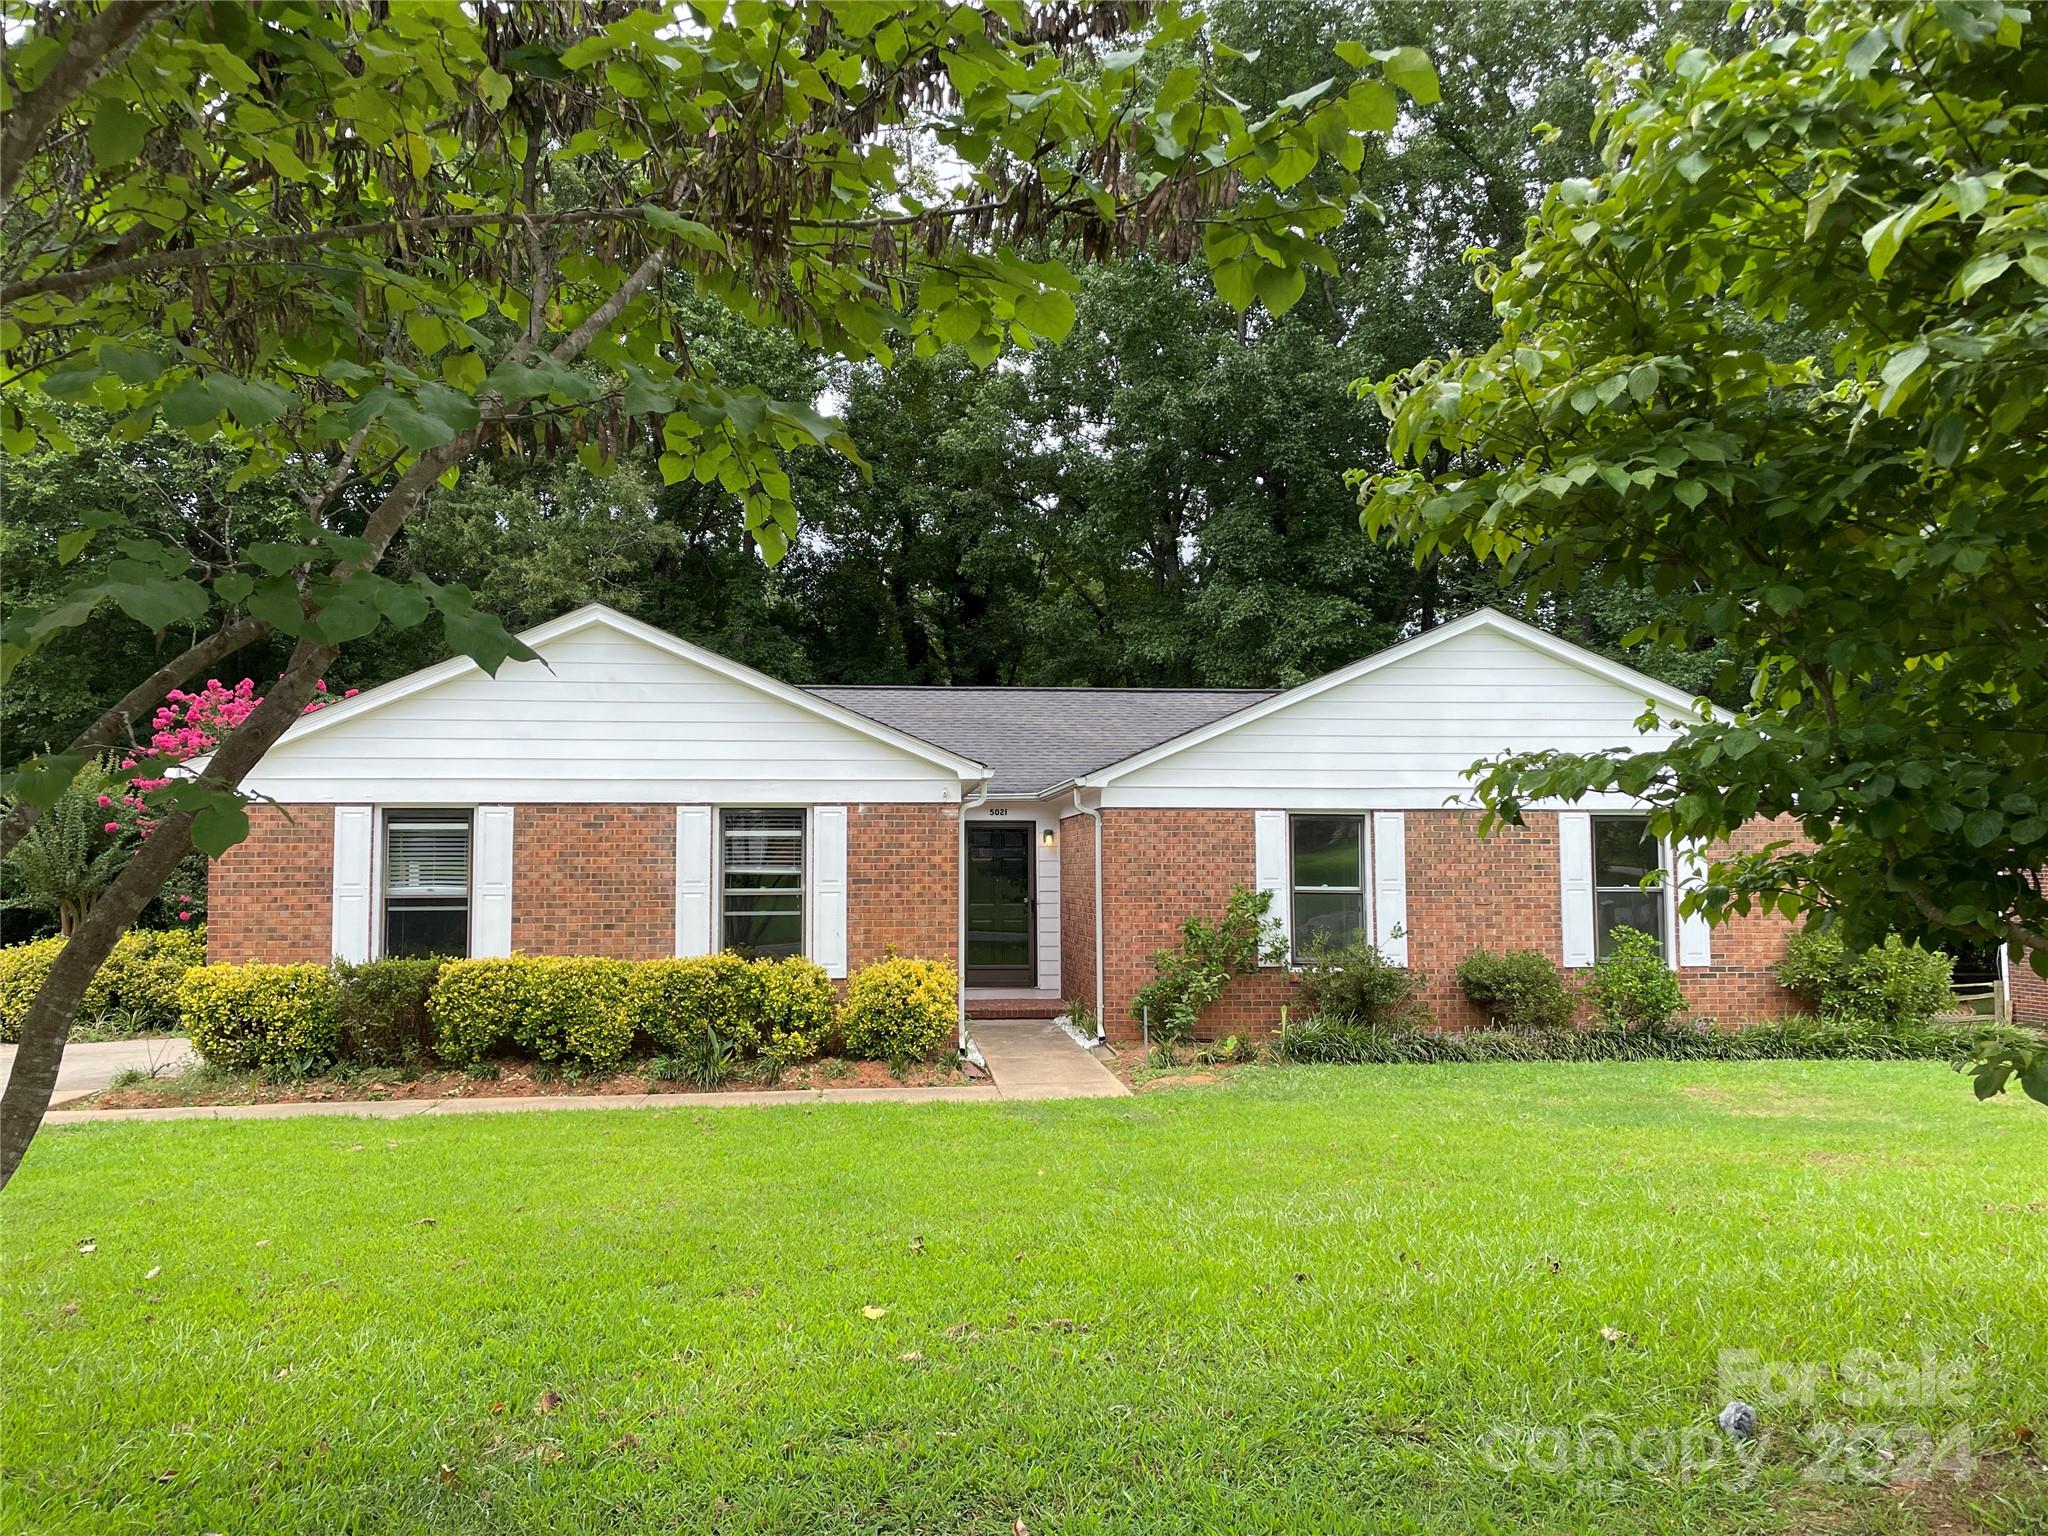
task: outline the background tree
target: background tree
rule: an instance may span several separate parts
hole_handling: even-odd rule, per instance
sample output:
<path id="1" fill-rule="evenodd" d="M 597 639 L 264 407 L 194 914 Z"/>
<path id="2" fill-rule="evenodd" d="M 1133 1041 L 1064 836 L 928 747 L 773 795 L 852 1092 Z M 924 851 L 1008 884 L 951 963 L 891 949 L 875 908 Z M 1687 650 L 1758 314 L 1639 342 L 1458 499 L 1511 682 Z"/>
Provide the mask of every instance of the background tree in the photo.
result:
<path id="1" fill-rule="evenodd" d="M 288 476 L 304 509 L 289 535 L 204 564 L 168 540 L 120 535 L 115 560 L 0 628 L 0 668 L 114 607 L 153 630 L 219 626 L 143 678 L 62 752 L 35 755 L 17 772 L 0 848 L 12 845 L 85 764 L 174 686 L 270 632 L 294 641 L 280 679 L 200 772 L 165 788 L 157 827 L 71 937 L 29 1012 L 0 1110 L 0 1177 L 11 1176 L 45 1108 L 76 1002 L 103 958 L 192 846 L 218 854 L 248 830 L 235 787 L 300 711 L 345 644 L 437 614 L 448 645 L 491 669 L 522 649 L 464 588 L 378 569 L 431 486 L 451 484 L 486 443 L 526 456 L 572 451 L 593 472 L 652 435 L 663 483 L 721 484 L 770 561 L 789 547 L 798 514 L 783 454 L 799 445 L 854 452 L 809 400 L 779 400 L 698 360 L 674 302 L 686 292 L 831 355 L 880 361 L 954 344 L 978 362 L 1065 335 L 1075 315 L 1068 264 L 1142 250 L 1203 259 L 1226 292 L 1282 312 L 1298 298 L 1349 193 L 1310 177 L 1326 155 L 1350 172 L 1362 163 L 1364 134 L 1393 126 L 1400 92 L 1433 99 L 1434 74 L 1416 49 L 1344 53 L 1342 68 L 1249 119 L 1204 69 L 1201 17 L 1165 3 L 1134 33 L 1135 6 L 743 4 L 706 18 L 595 0 L 572 6 L 508 3 L 467 7 L 316 8 L 283 21 L 240 6 L 7 7 L 5 161 L 1 165 L 1 434 L 9 451 L 75 447 L 52 401 L 95 407 L 138 434 L 157 423 L 231 444 L 252 476 Z M 119 514 L 95 508 L 57 539 L 59 562 L 76 559 Z M 911 145 L 935 146 L 951 167 L 943 196 L 914 189 Z"/>
<path id="2" fill-rule="evenodd" d="M 1736 712 L 1686 721 L 1668 749 L 1589 756 L 1522 753 L 1490 766 L 1478 788 L 1491 813 L 1512 821 L 1527 801 L 1614 787 L 1650 798 L 1660 834 L 1715 840 L 1756 816 L 1791 818 L 1804 837 L 1717 861 L 1699 903 L 1711 916 L 1766 903 L 1837 919 L 1855 944 L 1895 930 L 1936 943 L 1999 944 L 2048 975 L 2048 689 L 2048 284 L 2048 47 L 2023 7 L 1823 2 L 1773 17 L 1777 35 L 1727 56 L 1676 46 L 1646 91 L 1623 94 L 1612 77 L 1602 122 L 1606 173 L 1553 186 L 1523 255 L 1488 277 L 1502 336 L 1479 355 L 1429 362 L 1378 387 L 1402 469 L 1364 485 L 1364 523 L 1427 554 L 1461 548 L 1500 565 L 1525 592 L 1567 591 L 1619 563 L 1672 602 L 1644 627 L 1661 644 L 1723 643 L 1753 679 Z M 2016 1067 L 2033 1095 L 2048 1100 L 2048 1057 L 2038 1054 L 1989 1068 L 1979 1091 L 1995 1091 Z M 1788 319 L 1825 337 L 1820 351 L 1786 346 Z"/>

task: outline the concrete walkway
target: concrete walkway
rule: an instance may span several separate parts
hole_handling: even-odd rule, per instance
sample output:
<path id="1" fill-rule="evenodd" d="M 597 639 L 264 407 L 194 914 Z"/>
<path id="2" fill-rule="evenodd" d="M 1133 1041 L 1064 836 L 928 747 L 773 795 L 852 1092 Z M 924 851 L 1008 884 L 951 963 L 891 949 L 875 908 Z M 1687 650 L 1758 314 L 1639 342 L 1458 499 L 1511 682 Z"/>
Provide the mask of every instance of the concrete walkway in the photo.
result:
<path id="1" fill-rule="evenodd" d="M 189 1056 L 189 1044 L 182 1040 L 131 1041 L 99 1046 L 74 1045 L 67 1050 L 60 1091 L 43 1123 L 50 1126 L 191 1119 L 265 1120 L 320 1116 L 352 1116 L 381 1119 L 497 1112 L 642 1108 L 739 1108 L 802 1104 L 1020 1100 L 1035 1100 L 1128 1095 L 1129 1088 L 1052 1021 L 983 1021 L 971 1025 L 971 1036 L 982 1052 L 992 1081 L 985 1084 L 797 1090 L 744 1090 L 710 1093 L 516 1096 L 343 1102 L 339 1101 L 67 1111 L 53 1107 L 107 1084 L 119 1069 Z"/>
<path id="2" fill-rule="evenodd" d="M 189 1041 L 181 1037 L 158 1037 L 93 1043 L 72 1041 L 65 1049 L 51 1103 L 53 1107 L 109 1086 L 116 1075 L 131 1068 L 166 1076 L 177 1073 L 192 1059 Z M 0 1088 L 9 1079 L 17 1047 L 12 1044 L 0 1044 Z"/>
<path id="3" fill-rule="evenodd" d="M 1131 1090 L 1052 1020 L 983 1020 L 970 1022 L 968 1035 L 981 1052 L 990 1074 L 1005 1099 L 1053 1099 L 1127 1095 Z"/>

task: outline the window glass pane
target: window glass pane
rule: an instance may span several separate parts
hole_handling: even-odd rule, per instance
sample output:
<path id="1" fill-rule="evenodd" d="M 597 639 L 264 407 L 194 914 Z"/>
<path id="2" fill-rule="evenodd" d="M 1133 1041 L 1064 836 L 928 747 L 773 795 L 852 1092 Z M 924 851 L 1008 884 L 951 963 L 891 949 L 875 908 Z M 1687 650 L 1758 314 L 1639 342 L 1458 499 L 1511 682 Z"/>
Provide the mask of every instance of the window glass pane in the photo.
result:
<path id="1" fill-rule="evenodd" d="M 470 826 L 467 820 L 450 818 L 422 819 L 391 817 L 387 822 L 385 890 L 391 896 L 467 896 L 469 887 Z"/>
<path id="2" fill-rule="evenodd" d="M 1297 955 L 1309 953 L 1319 936 L 1324 936 L 1332 946 L 1342 946 L 1362 929 L 1364 924 L 1364 893 L 1297 891 L 1294 898 L 1294 925 L 1293 944 Z"/>
<path id="3" fill-rule="evenodd" d="M 1596 892 L 1596 925 L 1598 932 L 1598 955 L 1605 956 L 1614 949 L 1613 930 L 1622 927 L 1636 929 L 1664 943 L 1664 897 L 1661 892 L 1639 890 L 1603 891 Z"/>
<path id="4" fill-rule="evenodd" d="M 1291 819 L 1293 846 L 1293 884 L 1298 888 L 1320 887 L 1357 889 L 1361 888 L 1361 867 L 1362 817 L 1299 816 Z"/>
<path id="5" fill-rule="evenodd" d="M 723 946 L 747 956 L 787 956 L 801 953 L 803 938 L 803 811 L 735 809 L 721 813 Z"/>
<path id="6" fill-rule="evenodd" d="M 468 954 L 468 907 L 466 902 L 426 901 L 393 901 L 387 905 L 384 955 L 395 957 L 437 956 L 460 958 Z"/>
<path id="7" fill-rule="evenodd" d="M 1595 885 L 1599 887 L 1639 886 L 1644 878 L 1660 869 L 1659 846 L 1649 833 L 1647 817 L 1595 817 L 1592 823 L 1594 837 Z"/>

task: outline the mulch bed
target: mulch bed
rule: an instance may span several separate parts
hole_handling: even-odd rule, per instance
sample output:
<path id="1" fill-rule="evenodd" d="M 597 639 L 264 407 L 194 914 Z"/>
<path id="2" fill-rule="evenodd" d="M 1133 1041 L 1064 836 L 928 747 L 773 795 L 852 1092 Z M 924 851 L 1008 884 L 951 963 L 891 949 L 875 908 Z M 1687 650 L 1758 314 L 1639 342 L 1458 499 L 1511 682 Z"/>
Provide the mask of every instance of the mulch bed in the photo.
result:
<path id="1" fill-rule="evenodd" d="M 366 1072 L 348 1081 L 325 1077 L 280 1084 L 240 1075 L 211 1081 L 176 1077 L 125 1087 L 107 1089 L 63 1106 L 67 1109 L 124 1109 L 218 1105 L 661 1094 L 686 1097 L 705 1093 L 687 1082 L 656 1081 L 635 1070 L 571 1081 L 563 1077 L 537 1078 L 529 1062 L 505 1061 L 496 1078 L 478 1079 L 460 1071 L 434 1069 L 410 1078 Z M 978 1079 L 936 1063 L 918 1063 L 899 1079 L 885 1062 L 829 1058 L 792 1067 L 773 1085 L 738 1076 L 716 1091 L 805 1091 L 966 1084 Z"/>

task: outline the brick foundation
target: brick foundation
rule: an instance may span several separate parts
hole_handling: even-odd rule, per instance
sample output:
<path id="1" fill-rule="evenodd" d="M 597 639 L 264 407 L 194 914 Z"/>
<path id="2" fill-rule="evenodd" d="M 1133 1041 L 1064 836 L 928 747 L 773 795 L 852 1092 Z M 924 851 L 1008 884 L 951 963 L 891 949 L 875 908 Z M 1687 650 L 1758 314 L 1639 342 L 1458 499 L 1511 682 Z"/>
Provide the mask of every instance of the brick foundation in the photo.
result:
<path id="1" fill-rule="evenodd" d="M 677 815 L 673 805 L 527 805 L 516 806 L 513 815 L 512 947 L 516 952 L 543 955 L 575 955 L 637 960 L 673 955 L 675 947 L 675 865 Z"/>
<path id="2" fill-rule="evenodd" d="M 2012 1019 L 2014 1023 L 2048 1028 L 2048 980 L 2035 972 L 2028 957 L 2008 958 L 2006 962 Z"/>
<path id="3" fill-rule="evenodd" d="M 323 963 L 331 959 L 332 925 L 333 807 L 322 805 L 250 805 L 250 836 L 209 866 L 207 946 L 209 962 Z"/>

